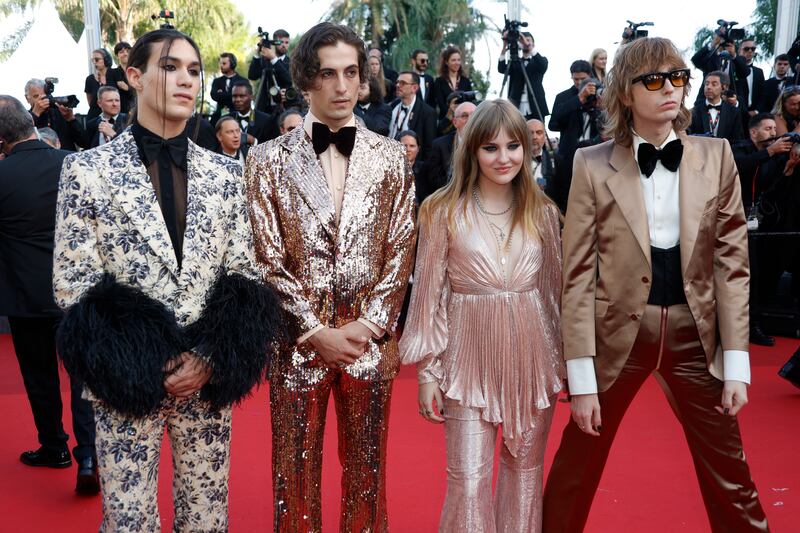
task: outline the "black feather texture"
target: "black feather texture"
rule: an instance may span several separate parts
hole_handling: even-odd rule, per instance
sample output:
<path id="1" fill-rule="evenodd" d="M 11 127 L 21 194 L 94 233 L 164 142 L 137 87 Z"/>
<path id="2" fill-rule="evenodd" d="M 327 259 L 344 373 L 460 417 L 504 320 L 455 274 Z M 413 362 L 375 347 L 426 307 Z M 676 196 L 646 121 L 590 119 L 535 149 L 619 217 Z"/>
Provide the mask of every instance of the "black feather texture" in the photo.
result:
<path id="1" fill-rule="evenodd" d="M 140 290 L 117 282 L 112 275 L 106 274 L 100 282 L 88 290 L 77 303 L 67 309 L 59 327 L 57 338 L 58 351 L 70 375 L 83 380 L 94 396 L 122 414 L 141 417 L 155 411 L 166 394 L 164 387 L 164 365 L 182 352 L 182 336 L 173 313 L 162 303 L 148 296 Z"/>
<path id="2" fill-rule="evenodd" d="M 276 295 L 268 285 L 248 279 L 238 274 L 228 274 L 220 277 L 210 291 L 200 318 L 188 327 L 186 333 L 186 344 L 207 360 L 213 368 L 211 380 L 201 391 L 201 397 L 217 408 L 238 403 L 249 396 L 254 386 L 262 382 L 271 358 L 286 335 L 281 305 Z"/>

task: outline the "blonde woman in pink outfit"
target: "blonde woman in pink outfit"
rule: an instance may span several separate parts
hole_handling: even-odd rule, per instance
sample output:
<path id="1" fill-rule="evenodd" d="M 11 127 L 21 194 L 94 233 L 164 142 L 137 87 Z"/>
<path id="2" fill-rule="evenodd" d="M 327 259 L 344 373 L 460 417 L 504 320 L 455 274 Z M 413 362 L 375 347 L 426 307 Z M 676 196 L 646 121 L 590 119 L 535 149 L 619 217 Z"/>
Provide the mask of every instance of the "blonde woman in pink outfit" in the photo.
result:
<path id="1" fill-rule="evenodd" d="M 532 176 L 530 146 L 524 118 L 506 99 L 483 102 L 472 115 L 454 156 L 454 174 L 448 185 L 431 196 L 421 207 L 419 245 L 410 310 L 400 346 L 403 362 L 418 364 L 420 414 L 432 423 L 445 423 L 448 484 L 439 530 L 443 532 L 540 532 L 543 456 L 557 393 L 561 390 L 565 370 L 561 355 L 561 327 L 559 313 L 561 285 L 561 252 L 559 214 L 554 204 L 539 190 Z M 493 459 L 498 428 L 502 428 L 502 445 L 496 492 L 492 497 Z"/>

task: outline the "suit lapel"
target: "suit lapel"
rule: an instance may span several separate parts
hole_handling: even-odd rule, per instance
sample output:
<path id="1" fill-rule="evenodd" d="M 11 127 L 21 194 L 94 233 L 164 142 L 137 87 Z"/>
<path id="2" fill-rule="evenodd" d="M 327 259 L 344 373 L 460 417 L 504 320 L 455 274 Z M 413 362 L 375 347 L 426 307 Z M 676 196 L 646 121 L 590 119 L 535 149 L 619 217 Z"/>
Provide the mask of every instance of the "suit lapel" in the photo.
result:
<path id="1" fill-rule="evenodd" d="M 146 169 L 139 156 L 136 144 L 129 130 L 125 130 L 115 142 L 122 143 L 124 150 L 114 154 L 120 156 L 115 162 L 107 181 L 110 189 L 118 205 L 129 217 L 131 222 L 157 256 L 161 259 L 177 279 L 179 271 L 177 261 L 155 191 Z"/>
<path id="2" fill-rule="evenodd" d="M 283 141 L 283 145 L 290 153 L 286 166 L 286 171 L 291 180 L 306 203 L 315 213 L 319 219 L 321 224 L 331 239 L 335 239 L 336 233 L 335 210 L 333 199 L 323 172 L 322 167 L 313 149 L 311 141 L 307 136 L 303 127 L 299 127 Z"/>
<path id="3" fill-rule="evenodd" d="M 702 126 L 702 133 L 709 133 L 713 134 L 711 127 L 708 110 L 706 106 L 704 99 L 699 112 L 700 118 Z"/>
<path id="4" fill-rule="evenodd" d="M 635 237 L 649 265 L 651 261 L 649 234 L 646 212 L 643 197 L 642 187 L 640 181 L 640 172 L 631 147 L 624 147 L 615 143 L 613 149 L 610 165 L 618 171 L 607 180 L 607 185 Z"/>
<path id="5" fill-rule="evenodd" d="M 706 202 L 708 199 L 709 179 L 703 172 L 705 163 L 697 148 L 685 134 L 678 134 L 684 146 L 684 151 L 679 170 L 680 239 L 682 273 L 685 274 L 694 250 L 700 225 Z"/>
<path id="6" fill-rule="evenodd" d="M 339 231 L 342 235 L 346 232 L 351 230 L 355 219 L 363 219 L 364 213 L 368 206 L 365 200 L 375 181 L 375 164 L 372 158 L 376 152 L 368 137 L 364 133 L 363 127 L 358 125 L 356 139 L 353 151 L 349 160 L 339 224 Z"/>

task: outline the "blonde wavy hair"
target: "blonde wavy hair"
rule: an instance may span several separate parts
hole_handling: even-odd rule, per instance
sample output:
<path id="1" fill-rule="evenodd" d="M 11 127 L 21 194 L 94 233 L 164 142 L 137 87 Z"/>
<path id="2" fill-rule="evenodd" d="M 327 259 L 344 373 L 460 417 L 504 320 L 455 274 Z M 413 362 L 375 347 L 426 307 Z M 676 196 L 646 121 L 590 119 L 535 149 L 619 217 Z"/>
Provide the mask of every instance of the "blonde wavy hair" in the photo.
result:
<path id="1" fill-rule="evenodd" d="M 632 80 L 638 76 L 650 72 L 659 71 L 664 68 L 671 70 L 688 68 L 681 55 L 670 39 L 653 37 L 651 38 L 641 38 L 620 47 L 616 54 L 613 66 L 607 74 L 603 98 L 606 114 L 605 135 L 614 138 L 615 142 L 623 146 L 630 146 L 632 142 L 632 113 L 630 107 L 632 96 Z M 691 122 L 691 113 L 684 104 L 690 89 L 690 82 L 685 85 L 678 115 L 673 121 L 675 131 L 685 130 Z"/>
<path id="2" fill-rule="evenodd" d="M 423 224 L 431 224 L 433 212 L 445 211 L 451 233 L 455 231 L 455 214 L 461 201 L 462 216 L 465 216 L 469 198 L 478 183 L 480 169 L 477 155 L 480 147 L 492 141 L 500 131 L 504 131 L 508 136 L 521 144 L 523 151 L 523 161 L 521 169 L 511 182 L 514 198 L 515 208 L 512 220 L 512 227 L 521 226 L 528 235 L 536 239 L 540 239 L 539 227 L 543 224 L 543 213 L 547 205 L 556 205 L 541 191 L 534 178 L 531 162 L 532 158 L 529 135 L 524 118 L 515 106 L 505 99 L 497 99 L 481 103 L 471 116 L 462 133 L 462 138 L 453 156 L 453 174 L 447 185 L 434 193 L 421 205 L 419 218 Z"/>

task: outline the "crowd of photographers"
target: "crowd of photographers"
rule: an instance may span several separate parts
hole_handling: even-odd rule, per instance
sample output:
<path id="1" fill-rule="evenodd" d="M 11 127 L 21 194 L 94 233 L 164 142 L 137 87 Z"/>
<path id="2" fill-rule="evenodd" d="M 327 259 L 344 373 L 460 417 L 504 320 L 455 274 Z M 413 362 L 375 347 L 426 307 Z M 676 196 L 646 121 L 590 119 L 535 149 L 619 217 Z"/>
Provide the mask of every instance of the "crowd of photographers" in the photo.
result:
<path id="1" fill-rule="evenodd" d="M 787 53 L 776 56 L 771 77 L 753 64 L 758 44 L 732 23 L 720 21 L 711 41 L 695 52 L 691 62 L 703 73 L 688 134 L 727 138 L 733 148 L 741 180 L 743 198 L 753 236 L 753 310 L 772 304 L 783 272 L 800 272 L 800 248 L 794 234 L 800 235 L 800 82 L 799 77 L 800 37 Z M 440 51 L 414 50 L 404 71 L 396 72 L 385 63 L 382 50 L 373 46 L 368 53 L 369 78 L 360 86 L 355 115 L 370 130 L 399 140 L 405 147 L 417 181 L 417 198 L 420 202 L 446 182 L 451 172 L 450 161 L 462 131 L 482 95 L 474 90 L 462 51 L 454 45 Z M 525 24 L 507 21 L 497 71 L 504 75 L 502 94 L 517 106 L 529 122 L 537 181 L 566 212 L 575 150 L 607 140 L 603 126 L 603 91 L 608 53 L 595 48 L 588 60 L 578 59 L 570 64 L 571 87 L 556 95 L 551 111 L 542 85 L 549 61 L 537 51 L 533 36 L 519 27 Z M 199 145 L 244 162 L 249 148 L 300 127 L 307 105 L 302 94 L 293 87 L 290 72 L 289 33 L 280 29 L 271 34 L 259 28 L 259 41 L 246 69 L 247 77 L 233 52 L 219 54 L 219 73 L 209 87 L 214 112 L 195 116 L 187 126 Z M 130 44 L 119 42 L 111 54 L 102 48 L 92 52 L 93 74 L 87 76 L 84 91 L 90 109 L 86 117 L 75 116 L 76 97 L 54 97 L 55 78 L 29 80 L 24 93 L 41 139 L 65 150 L 87 149 L 109 142 L 128 125 L 136 97 L 128 85 L 125 73 Z M 762 344 L 773 344 L 754 315 L 752 341 Z M 623 43 L 648 34 L 638 28 L 651 23 L 631 24 L 623 32 Z M 559 139 L 546 138 L 544 121 Z M 795 302 L 800 292 L 800 281 L 791 288 Z M 434 57 L 439 66 L 430 68 Z"/>

